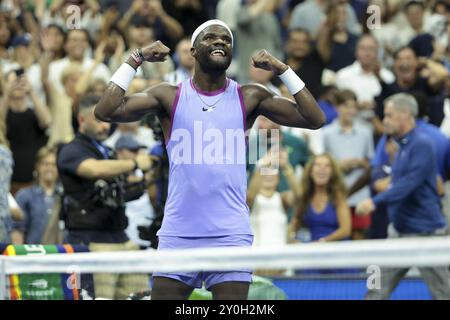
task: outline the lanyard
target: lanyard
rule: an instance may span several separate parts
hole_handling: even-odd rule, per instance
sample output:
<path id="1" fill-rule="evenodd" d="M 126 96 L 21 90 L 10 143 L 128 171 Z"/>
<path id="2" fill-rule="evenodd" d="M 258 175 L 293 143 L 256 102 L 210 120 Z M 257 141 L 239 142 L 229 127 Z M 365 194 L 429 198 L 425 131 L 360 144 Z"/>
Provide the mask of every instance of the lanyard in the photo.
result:
<path id="1" fill-rule="evenodd" d="M 99 143 L 93 139 L 91 139 L 93 143 L 96 147 L 102 154 L 104 159 L 109 159 L 108 153 L 108 149 L 104 146 Z"/>

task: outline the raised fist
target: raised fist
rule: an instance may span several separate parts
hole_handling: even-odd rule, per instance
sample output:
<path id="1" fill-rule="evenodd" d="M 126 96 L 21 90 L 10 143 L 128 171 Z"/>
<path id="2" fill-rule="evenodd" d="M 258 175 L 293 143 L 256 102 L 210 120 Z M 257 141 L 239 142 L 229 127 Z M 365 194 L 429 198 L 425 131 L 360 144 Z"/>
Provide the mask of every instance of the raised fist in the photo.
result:
<path id="1" fill-rule="evenodd" d="M 272 71 L 277 74 L 281 74 L 289 68 L 285 64 L 273 56 L 266 50 L 261 50 L 255 54 L 252 58 L 253 64 L 254 67 L 269 71 Z"/>
<path id="2" fill-rule="evenodd" d="M 165 61 L 171 50 L 160 41 L 159 40 L 145 47 L 141 48 L 145 61 L 152 62 L 154 62 Z"/>

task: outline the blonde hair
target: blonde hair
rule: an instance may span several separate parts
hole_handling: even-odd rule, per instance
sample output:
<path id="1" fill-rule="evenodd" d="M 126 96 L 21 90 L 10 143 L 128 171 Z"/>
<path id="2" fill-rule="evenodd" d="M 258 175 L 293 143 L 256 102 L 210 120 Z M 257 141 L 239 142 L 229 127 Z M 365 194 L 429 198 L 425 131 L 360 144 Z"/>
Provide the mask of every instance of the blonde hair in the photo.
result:
<path id="1" fill-rule="evenodd" d="M 64 84 L 68 79 L 68 78 L 74 74 L 82 74 L 82 65 L 78 63 L 70 63 L 63 71 L 61 75 L 61 83 Z"/>
<path id="2" fill-rule="evenodd" d="M 0 120 L 0 145 L 1 145 L 5 146 L 9 148 L 9 143 L 6 137 L 6 124 L 4 120 Z"/>
<path id="3" fill-rule="evenodd" d="M 315 193 L 315 184 L 312 178 L 312 169 L 316 160 L 319 158 L 326 158 L 330 161 L 332 172 L 327 188 L 327 193 L 333 205 L 337 206 L 340 202 L 345 200 L 347 193 L 347 191 L 342 172 L 337 162 L 330 154 L 326 153 L 321 155 L 313 156 L 306 165 L 303 172 L 301 182 L 301 195 L 299 203 L 299 215 L 303 215 L 307 210 L 312 200 L 312 198 Z"/>

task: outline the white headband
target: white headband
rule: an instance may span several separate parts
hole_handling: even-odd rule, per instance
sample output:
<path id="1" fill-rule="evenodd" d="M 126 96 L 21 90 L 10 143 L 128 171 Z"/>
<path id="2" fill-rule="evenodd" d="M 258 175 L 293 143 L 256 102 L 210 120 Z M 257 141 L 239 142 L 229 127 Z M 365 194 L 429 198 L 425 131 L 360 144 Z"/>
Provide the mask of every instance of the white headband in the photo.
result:
<path id="1" fill-rule="evenodd" d="M 227 29 L 231 36 L 231 43 L 233 47 L 234 40 L 233 35 L 230 28 L 222 21 L 217 19 L 213 19 L 208 21 L 207 21 L 200 25 L 194 32 L 191 38 L 191 46 L 194 46 L 194 43 L 199 34 L 208 27 L 212 25 L 218 25 L 222 26 Z"/>

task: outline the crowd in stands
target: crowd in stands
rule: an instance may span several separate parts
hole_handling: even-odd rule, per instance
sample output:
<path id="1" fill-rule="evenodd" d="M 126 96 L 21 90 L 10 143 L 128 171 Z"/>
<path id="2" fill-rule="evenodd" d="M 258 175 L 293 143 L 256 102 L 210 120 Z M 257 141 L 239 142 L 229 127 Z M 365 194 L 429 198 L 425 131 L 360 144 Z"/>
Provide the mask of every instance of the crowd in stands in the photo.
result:
<path id="1" fill-rule="evenodd" d="M 64 227 L 58 215 L 62 193 L 56 167 L 58 147 L 71 141 L 78 130 L 77 113 L 80 102 L 86 95 L 102 95 L 111 76 L 134 49 L 159 39 L 172 50 L 171 58 L 163 62 L 142 64 L 129 89 L 129 93 L 139 92 L 164 80 L 175 85 L 192 76 L 195 62 L 190 53 L 190 36 L 199 24 L 211 18 L 219 18 L 229 25 L 235 35 L 234 58 L 227 76 L 242 83 L 255 82 L 267 87 L 278 95 L 292 98 L 287 89 L 272 73 L 251 66 L 250 58 L 257 49 L 265 49 L 289 65 L 307 85 L 327 117 L 327 124 L 317 131 L 283 127 L 261 116 L 256 121 L 253 129 L 279 129 L 280 152 L 262 156 L 260 165 L 276 155 L 280 160 L 279 175 L 261 175 L 254 164 L 248 164 L 248 200 L 256 247 L 296 242 L 354 240 L 369 238 L 386 238 L 389 221 L 384 207 L 379 207 L 369 215 L 357 215 L 356 208 L 359 202 L 389 188 L 391 167 L 398 148 L 394 138 L 383 133 L 383 100 L 397 93 L 412 93 L 419 104 L 417 126 L 433 139 L 439 171 L 436 179 L 445 215 L 449 215 L 450 189 L 447 182 L 450 168 L 450 0 L 135 0 L 131 1 L 53 0 L 1 0 L 0 8 L 0 242 L 19 244 L 62 243 Z M 140 151 L 162 157 L 164 144 L 150 117 L 140 122 L 112 125 L 106 145 L 117 152 L 119 159 L 133 159 Z M 164 192 L 155 186 L 159 179 L 149 179 L 155 181 L 141 198 L 127 204 L 128 227 L 126 234 L 137 246 L 149 247 L 150 242 L 139 238 L 138 226 L 150 226 L 159 209 Z M 78 24 L 74 28 L 73 5 L 81 10 Z"/>

